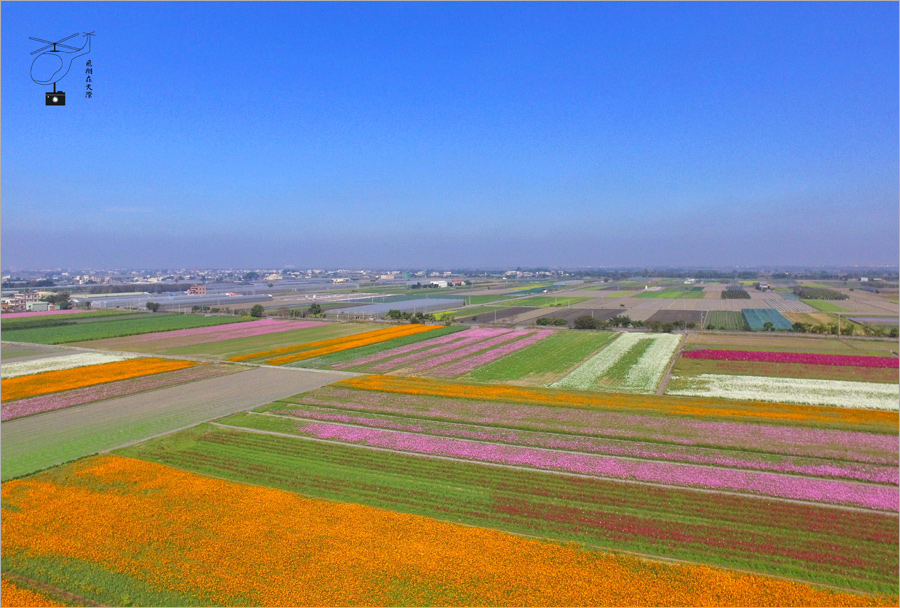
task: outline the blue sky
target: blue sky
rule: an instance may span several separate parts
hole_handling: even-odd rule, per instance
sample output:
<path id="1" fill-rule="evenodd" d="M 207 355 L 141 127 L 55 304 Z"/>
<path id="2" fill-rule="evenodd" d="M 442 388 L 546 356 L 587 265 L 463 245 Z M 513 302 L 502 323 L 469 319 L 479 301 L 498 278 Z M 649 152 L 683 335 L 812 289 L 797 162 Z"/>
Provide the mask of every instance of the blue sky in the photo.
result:
<path id="1" fill-rule="evenodd" d="M 899 244 L 898 12 L 896 3 L 632 3 L 554 4 L 32 3 L 2 3 L 2 268 L 211 266 L 392 267 L 897 264 Z M 58 85 L 69 97 L 65 108 L 44 107 L 45 90 L 29 78 L 36 43 L 28 36 L 56 40 L 77 32 L 96 31 L 93 47 Z M 85 99 L 84 60 L 93 63 L 93 99 Z"/>

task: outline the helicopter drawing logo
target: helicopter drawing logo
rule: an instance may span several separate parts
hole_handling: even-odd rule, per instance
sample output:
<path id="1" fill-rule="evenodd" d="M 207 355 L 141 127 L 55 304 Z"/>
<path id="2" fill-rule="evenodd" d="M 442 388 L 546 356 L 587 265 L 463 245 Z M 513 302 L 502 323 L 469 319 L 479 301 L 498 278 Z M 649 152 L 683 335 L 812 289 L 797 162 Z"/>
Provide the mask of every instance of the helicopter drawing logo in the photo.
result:
<path id="1" fill-rule="evenodd" d="M 61 43 L 80 35 L 77 33 L 55 42 L 29 37 L 30 39 L 47 45 L 31 53 L 31 55 L 38 54 L 31 65 L 31 77 L 34 82 L 44 86 L 53 84 L 53 92 L 45 92 L 45 104 L 49 106 L 65 106 L 65 91 L 57 91 L 56 84 L 68 74 L 74 59 L 89 53 L 91 49 L 91 39 L 95 32 L 83 33 L 86 40 L 81 49 Z"/>

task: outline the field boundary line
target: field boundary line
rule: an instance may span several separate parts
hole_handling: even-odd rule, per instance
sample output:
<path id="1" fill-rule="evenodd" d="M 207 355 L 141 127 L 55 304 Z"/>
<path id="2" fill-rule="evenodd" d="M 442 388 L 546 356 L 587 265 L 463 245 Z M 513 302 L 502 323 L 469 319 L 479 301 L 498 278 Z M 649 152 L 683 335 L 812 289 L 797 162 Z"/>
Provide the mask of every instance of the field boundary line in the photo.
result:
<path id="1" fill-rule="evenodd" d="M 14 582 L 19 582 L 55 595 L 69 601 L 78 606 L 106 606 L 105 604 L 101 604 L 49 584 L 9 571 L 3 571 L 2 576 L 8 578 Z"/>
<path id="2" fill-rule="evenodd" d="M 700 492 L 711 494 L 727 495 L 764 500 L 829 508 L 895 517 L 900 517 L 900 513 L 867 508 L 775 497 L 766 495 L 709 489 L 700 487 L 684 486 L 599 476 L 514 465 L 427 454 L 422 454 L 391 449 L 295 435 L 274 431 L 268 431 L 230 425 L 212 421 L 206 423 L 217 427 L 266 435 L 278 436 L 303 441 L 310 441 L 410 456 L 435 459 L 536 472 L 630 484 Z"/>

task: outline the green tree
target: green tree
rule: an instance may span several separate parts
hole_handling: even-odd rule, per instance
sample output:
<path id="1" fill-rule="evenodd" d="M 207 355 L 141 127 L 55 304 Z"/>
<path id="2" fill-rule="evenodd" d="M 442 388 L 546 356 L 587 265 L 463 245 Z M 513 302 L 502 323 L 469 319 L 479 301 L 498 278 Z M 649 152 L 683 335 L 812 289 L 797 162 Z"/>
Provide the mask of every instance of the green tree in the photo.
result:
<path id="1" fill-rule="evenodd" d="M 244 274 L 243 277 L 244 280 L 255 280 L 259 278 L 260 277 L 259 273 L 251 271 Z"/>
<path id="2" fill-rule="evenodd" d="M 600 329 L 601 325 L 600 321 L 588 315 L 584 315 L 576 318 L 574 321 L 573 325 L 575 329 L 588 330 Z"/>
<path id="3" fill-rule="evenodd" d="M 250 317 L 260 318 L 264 316 L 265 312 L 264 307 L 260 304 L 255 304 L 250 310 Z"/>
<path id="4" fill-rule="evenodd" d="M 310 316 L 318 316 L 322 315 L 322 309 L 321 305 L 317 303 L 313 303 L 308 309 L 307 314 Z"/>
<path id="5" fill-rule="evenodd" d="M 156 303 L 148 301 L 146 304 L 146 307 L 149 311 L 154 313 L 158 311 L 160 306 L 158 303 Z"/>
<path id="6" fill-rule="evenodd" d="M 763 324 L 763 330 L 766 331 L 775 331 L 775 328 L 773 323 L 768 321 Z"/>
<path id="7" fill-rule="evenodd" d="M 58 294 L 52 294 L 42 297 L 41 301 L 47 302 L 54 305 L 61 310 L 65 310 L 71 308 L 70 293 L 60 293 Z"/>

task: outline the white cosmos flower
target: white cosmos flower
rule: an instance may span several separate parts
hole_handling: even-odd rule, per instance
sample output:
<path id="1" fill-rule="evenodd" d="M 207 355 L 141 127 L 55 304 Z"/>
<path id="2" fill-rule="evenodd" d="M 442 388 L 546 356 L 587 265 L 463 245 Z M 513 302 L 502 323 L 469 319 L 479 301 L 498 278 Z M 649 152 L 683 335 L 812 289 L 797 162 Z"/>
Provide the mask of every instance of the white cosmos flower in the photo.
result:
<path id="1" fill-rule="evenodd" d="M 625 374 L 624 379 L 617 384 L 613 383 L 605 386 L 606 389 L 628 392 L 651 392 L 655 391 L 675 350 L 680 342 L 680 336 L 668 334 L 652 334 L 631 332 L 622 334 L 605 348 L 550 387 L 580 390 L 594 390 L 598 388 L 598 381 L 616 368 L 619 361 L 642 342 L 649 341 L 650 343 L 643 355 Z"/>
<path id="2" fill-rule="evenodd" d="M 48 357 L 39 359 L 17 362 L 3 363 L 0 367 L 0 377 L 4 379 L 47 372 L 108 363 L 134 358 L 134 356 L 114 353 L 81 353 L 77 354 L 54 357 Z"/>
<path id="3" fill-rule="evenodd" d="M 693 377 L 675 377 L 666 394 L 677 395 L 727 398 L 734 399 L 857 408 L 890 410 L 897 411 L 900 403 L 900 384 L 826 380 L 710 374 L 704 374 Z"/>

